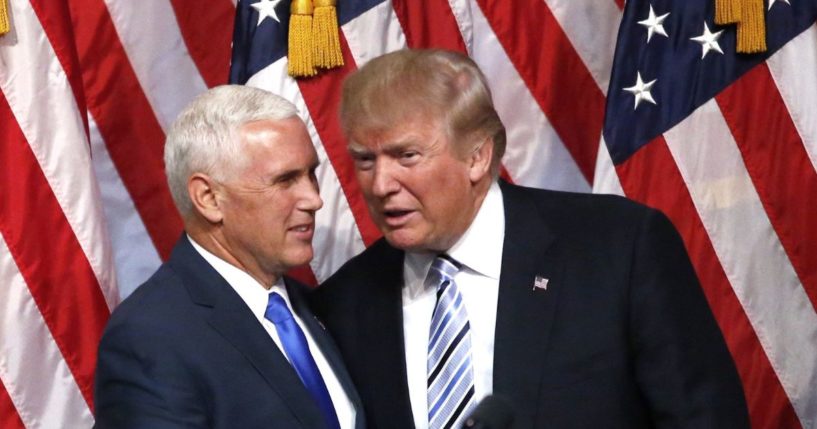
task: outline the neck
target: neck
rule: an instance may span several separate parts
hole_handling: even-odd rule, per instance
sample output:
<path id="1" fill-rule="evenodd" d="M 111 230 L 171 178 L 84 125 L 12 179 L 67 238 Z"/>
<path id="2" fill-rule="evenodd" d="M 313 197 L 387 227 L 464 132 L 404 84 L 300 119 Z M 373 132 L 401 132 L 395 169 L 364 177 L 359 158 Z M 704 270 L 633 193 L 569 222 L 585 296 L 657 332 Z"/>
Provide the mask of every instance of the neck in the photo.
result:
<path id="1" fill-rule="evenodd" d="M 268 273 L 258 267 L 242 261 L 254 261 L 250 258 L 246 258 L 239 252 L 234 252 L 229 244 L 217 230 L 205 230 L 186 224 L 185 228 L 188 235 L 200 246 L 212 254 L 221 259 L 245 272 L 258 282 L 261 286 L 268 290 L 278 281 L 281 275 Z"/>

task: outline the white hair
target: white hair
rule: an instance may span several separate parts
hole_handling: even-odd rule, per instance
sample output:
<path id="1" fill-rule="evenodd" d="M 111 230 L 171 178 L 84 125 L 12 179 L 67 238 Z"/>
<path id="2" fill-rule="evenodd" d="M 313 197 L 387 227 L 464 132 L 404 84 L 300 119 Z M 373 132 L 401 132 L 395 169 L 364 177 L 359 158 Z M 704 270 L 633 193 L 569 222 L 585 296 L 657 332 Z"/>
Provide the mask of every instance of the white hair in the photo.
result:
<path id="1" fill-rule="evenodd" d="M 186 218 L 192 211 L 192 204 L 188 194 L 187 181 L 192 173 L 204 173 L 220 181 L 225 179 L 224 174 L 229 167 L 237 167 L 244 159 L 239 144 L 238 131 L 246 123 L 262 120 L 281 120 L 296 116 L 297 110 L 293 104 L 281 97 L 261 89 L 237 85 L 223 85 L 211 89 L 194 99 L 178 116 L 167 135 L 164 152 L 165 169 L 172 197 L 181 215 Z"/>

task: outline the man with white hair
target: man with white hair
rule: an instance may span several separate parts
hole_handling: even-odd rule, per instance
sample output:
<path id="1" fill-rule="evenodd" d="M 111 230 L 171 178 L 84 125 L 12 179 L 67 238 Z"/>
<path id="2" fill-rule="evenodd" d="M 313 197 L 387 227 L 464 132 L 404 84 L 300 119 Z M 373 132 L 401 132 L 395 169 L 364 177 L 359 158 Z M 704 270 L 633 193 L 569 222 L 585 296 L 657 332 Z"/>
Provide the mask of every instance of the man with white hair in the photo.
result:
<path id="1" fill-rule="evenodd" d="M 219 86 L 198 97 L 181 113 L 168 134 L 165 149 L 166 172 L 172 196 L 182 216 L 186 233 L 180 238 L 169 260 L 115 310 L 101 340 L 94 395 L 98 427 L 125 428 L 210 427 L 363 428 L 364 422 L 360 402 L 331 340 L 307 309 L 302 297 L 304 286 L 282 275 L 289 269 L 309 263 L 313 256 L 312 242 L 316 211 L 322 206 L 315 175 L 318 159 L 306 129 L 291 103 L 266 91 L 242 86 Z"/>

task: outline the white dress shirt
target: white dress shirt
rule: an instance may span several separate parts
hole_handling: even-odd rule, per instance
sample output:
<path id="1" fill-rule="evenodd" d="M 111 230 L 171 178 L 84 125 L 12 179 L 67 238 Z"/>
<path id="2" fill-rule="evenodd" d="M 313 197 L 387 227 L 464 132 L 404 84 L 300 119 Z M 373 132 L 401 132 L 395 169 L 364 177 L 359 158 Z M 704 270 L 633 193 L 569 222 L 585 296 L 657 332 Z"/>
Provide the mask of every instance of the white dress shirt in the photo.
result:
<path id="1" fill-rule="evenodd" d="M 259 283 L 247 273 L 218 257 L 197 244 L 193 239 L 188 236 L 192 245 L 211 266 L 220 274 L 242 299 L 270 336 L 284 356 L 289 360 L 284 351 L 281 341 L 274 324 L 264 317 L 270 293 L 277 293 L 281 295 L 294 318 L 306 337 L 310 351 L 323 378 L 336 411 L 341 428 L 350 429 L 355 427 L 355 411 L 347 394 L 325 357 L 301 319 L 293 310 L 282 277 L 268 291 Z"/>
<path id="2" fill-rule="evenodd" d="M 504 206 L 501 191 L 495 182 L 489 190 L 474 220 L 465 233 L 446 253 L 463 266 L 454 279 L 461 294 L 469 317 L 472 348 L 472 358 L 474 374 L 475 403 L 492 393 L 494 338 L 501 264 L 505 230 Z M 427 381 L 427 348 L 432 315 L 436 302 L 436 285 L 425 284 L 427 274 L 436 255 L 425 253 L 406 253 L 404 264 L 404 286 L 402 294 L 404 339 L 405 343 L 408 385 L 414 422 L 417 429 L 428 429 Z"/>

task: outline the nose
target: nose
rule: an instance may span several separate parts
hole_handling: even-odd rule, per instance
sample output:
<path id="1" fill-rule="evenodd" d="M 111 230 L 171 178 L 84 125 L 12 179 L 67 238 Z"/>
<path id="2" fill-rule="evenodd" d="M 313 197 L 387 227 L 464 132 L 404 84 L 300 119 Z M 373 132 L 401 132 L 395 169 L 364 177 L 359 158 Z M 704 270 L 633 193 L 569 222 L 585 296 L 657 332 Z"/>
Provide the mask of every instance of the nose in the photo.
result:
<path id="1" fill-rule="evenodd" d="M 303 185 L 299 207 L 301 210 L 314 212 L 318 210 L 323 206 L 323 202 L 319 194 L 319 188 L 317 180 L 305 180 Z"/>
<path id="2" fill-rule="evenodd" d="M 371 190 L 373 195 L 379 198 L 383 198 L 399 191 L 400 185 L 398 181 L 395 179 L 394 168 L 387 160 L 378 160 L 373 171 L 372 189 Z"/>

